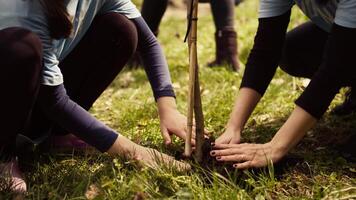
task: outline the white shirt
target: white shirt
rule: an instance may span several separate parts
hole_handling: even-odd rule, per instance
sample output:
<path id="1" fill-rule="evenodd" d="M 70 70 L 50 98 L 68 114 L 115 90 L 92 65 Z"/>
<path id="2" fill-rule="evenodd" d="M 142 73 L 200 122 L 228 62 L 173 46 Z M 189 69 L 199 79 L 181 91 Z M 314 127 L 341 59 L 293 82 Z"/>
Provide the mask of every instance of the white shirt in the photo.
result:
<path id="1" fill-rule="evenodd" d="M 79 42 L 89 28 L 96 15 L 112 12 L 116 12 L 124 15 L 130 19 L 140 17 L 140 14 L 135 5 L 129 0 L 68 0 L 67 5 L 67 9 L 73 20 L 73 33 L 70 38 L 59 40 L 54 40 L 50 37 L 46 18 L 39 0 L 0 0 L 0 30 L 11 27 L 22 27 L 30 30 L 38 35 L 42 42 L 43 48 L 43 58 L 44 66 L 42 78 L 42 84 L 53 86 L 59 85 L 63 83 L 63 77 L 58 65 L 74 48 Z"/>
<path id="2" fill-rule="evenodd" d="M 318 3 L 318 0 L 260 0 L 259 18 L 275 17 L 283 14 L 289 10 L 295 4 L 301 9 L 303 13 L 307 16 L 318 26 L 324 30 L 329 32 L 333 23 L 335 23 L 338 25 L 349 28 L 356 28 L 356 0 L 320 0 L 328 2 L 324 4 Z"/>

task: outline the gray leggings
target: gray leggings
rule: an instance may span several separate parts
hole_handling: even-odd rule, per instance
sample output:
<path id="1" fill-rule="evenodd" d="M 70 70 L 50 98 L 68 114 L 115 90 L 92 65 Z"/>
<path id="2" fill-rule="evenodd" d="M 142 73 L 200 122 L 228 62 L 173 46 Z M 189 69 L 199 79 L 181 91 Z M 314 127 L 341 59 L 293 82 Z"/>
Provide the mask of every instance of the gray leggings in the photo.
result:
<path id="1" fill-rule="evenodd" d="M 216 30 L 234 29 L 234 0 L 210 0 L 214 22 Z M 168 5 L 168 0 L 144 0 L 142 7 L 142 15 L 152 31 L 157 35 L 159 25 Z"/>

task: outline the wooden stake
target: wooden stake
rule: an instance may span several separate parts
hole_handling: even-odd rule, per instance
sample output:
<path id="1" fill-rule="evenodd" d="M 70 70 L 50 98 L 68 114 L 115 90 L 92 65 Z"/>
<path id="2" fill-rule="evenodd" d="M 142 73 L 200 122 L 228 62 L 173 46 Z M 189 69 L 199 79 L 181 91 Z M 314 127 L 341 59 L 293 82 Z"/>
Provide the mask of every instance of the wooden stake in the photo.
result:
<path id="1" fill-rule="evenodd" d="M 191 1 L 188 7 L 188 36 L 189 58 L 189 80 L 188 103 L 188 108 L 187 121 L 188 131 L 186 139 L 185 148 L 185 156 L 190 157 L 192 151 L 191 144 L 193 124 L 193 120 L 194 116 L 193 112 L 195 113 L 196 129 L 196 158 L 198 162 L 202 162 L 202 147 L 204 140 L 204 121 L 202 109 L 200 92 L 199 79 L 199 75 L 197 53 L 197 27 L 198 5 L 198 0 L 191 0 Z"/>
<path id="2" fill-rule="evenodd" d="M 194 100 L 194 109 L 196 125 L 196 143 L 195 158 L 198 163 L 201 163 L 203 160 L 203 146 L 205 138 L 204 137 L 204 119 L 202 107 L 200 90 L 199 77 L 199 69 L 197 65 L 196 69 L 195 82 L 195 88 L 194 93 L 195 91 Z"/>

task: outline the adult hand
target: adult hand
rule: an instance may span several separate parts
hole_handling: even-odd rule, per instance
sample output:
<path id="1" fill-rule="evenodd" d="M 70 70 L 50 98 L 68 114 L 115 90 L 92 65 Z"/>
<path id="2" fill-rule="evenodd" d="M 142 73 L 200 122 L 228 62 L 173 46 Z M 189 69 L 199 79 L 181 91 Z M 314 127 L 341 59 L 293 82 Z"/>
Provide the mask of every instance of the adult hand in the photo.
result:
<path id="1" fill-rule="evenodd" d="M 171 136 L 173 134 L 184 140 L 185 140 L 187 132 L 187 118 L 177 110 L 176 106 L 175 99 L 171 97 L 162 97 L 158 99 L 158 106 L 160 121 L 161 132 L 164 140 L 164 143 L 167 145 L 171 144 L 172 141 Z M 195 124 L 193 124 L 192 137 L 192 145 L 195 145 Z"/>
<path id="2" fill-rule="evenodd" d="M 257 104 L 261 97 L 261 95 L 256 91 L 252 89 L 243 87 L 240 90 L 235 102 L 233 110 L 230 115 L 230 118 L 226 126 L 226 130 L 220 137 L 216 139 L 216 144 L 237 144 L 241 142 L 241 133 L 247 121 Z"/>
<path id="3" fill-rule="evenodd" d="M 241 131 L 234 131 L 231 129 L 227 128 L 223 134 L 219 137 L 216 139 L 215 143 L 218 144 L 236 144 L 240 143 L 241 139 Z"/>
<path id="4" fill-rule="evenodd" d="M 216 158 L 217 161 L 226 162 L 234 162 L 233 166 L 238 169 L 257 168 L 267 166 L 270 162 L 275 163 L 279 161 L 287 152 L 284 151 L 277 148 L 269 142 L 264 144 L 252 144 L 248 143 L 240 144 L 214 144 L 214 150 L 210 152 L 210 155 Z"/>

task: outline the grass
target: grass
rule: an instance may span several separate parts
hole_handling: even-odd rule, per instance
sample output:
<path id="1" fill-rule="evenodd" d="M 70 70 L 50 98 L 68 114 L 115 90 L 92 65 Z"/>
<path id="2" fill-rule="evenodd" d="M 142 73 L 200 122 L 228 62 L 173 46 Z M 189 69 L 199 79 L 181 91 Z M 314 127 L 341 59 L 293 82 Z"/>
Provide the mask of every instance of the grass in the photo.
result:
<path id="1" fill-rule="evenodd" d="M 215 171 L 197 170 L 193 172 L 183 173 L 164 168 L 159 170 L 138 169 L 131 163 L 104 155 L 58 155 L 44 156 L 40 159 L 36 159 L 34 170 L 25 173 L 29 189 L 25 199 L 175 199 L 329 199 L 356 198 L 356 165 L 344 159 L 335 149 L 333 144 L 345 137 L 356 128 L 355 116 L 336 118 L 326 114 L 317 126 L 309 132 L 300 144 L 290 154 L 302 158 L 279 173 L 273 166 L 261 171 L 229 171 L 229 176 L 223 176 Z M 150 88 L 142 69 L 132 71 L 126 70 L 122 72 L 95 104 L 91 112 L 98 118 L 119 132 L 127 136 L 136 142 L 172 154 L 183 147 L 183 143 L 176 139 L 172 148 L 167 149 L 162 145 L 157 112 Z M 201 67 L 201 79 L 202 95 L 206 126 L 217 136 L 222 133 L 229 116 L 241 79 L 241 74 L 234 73 L 224 66 L 212 69 L 203 66 L 214 57 L 213 24 L 210 14 L 204 14 L 199 19 L 198 54 Z M 283 123 L 294 107 L 294 101 L 302 91 L 300 79 L 294 79 L 278 70 L 265 96 L 253 114 L 243 134 L 244 139 L 256 142 L 268 141 Z M 187 48 L 183 41 L 186 25 L 184 17 L 166 18 L 161 24 L 159 40 L 163 47 L 168 61 L 177 96 L 178 108 L 182 113 L 186 113 L 188 70 Z M 257 0 L 250 0 L 242 3 L 236 10 L 236 25 L 239 37 L 240 62 L 245 63 L 252 45 L 257 23 Z M 307 19 L 298 11 L 294 9 L 290 29 Z M 338 95 L 331 107 L 341 102 L 342 98 Z M 8 197 L 9 193 L 1 192 L 0 199 Z"/>

